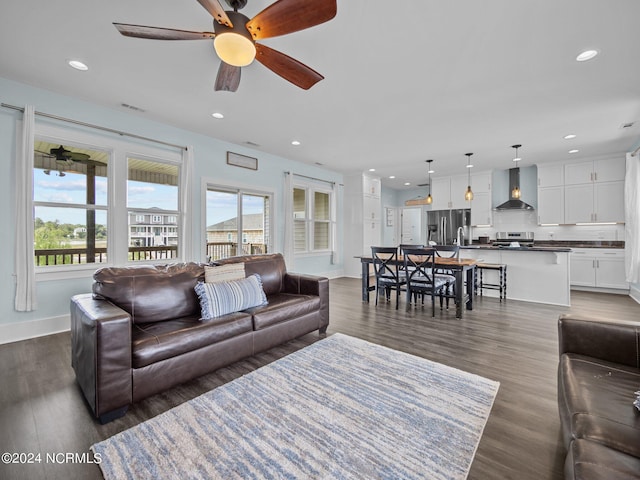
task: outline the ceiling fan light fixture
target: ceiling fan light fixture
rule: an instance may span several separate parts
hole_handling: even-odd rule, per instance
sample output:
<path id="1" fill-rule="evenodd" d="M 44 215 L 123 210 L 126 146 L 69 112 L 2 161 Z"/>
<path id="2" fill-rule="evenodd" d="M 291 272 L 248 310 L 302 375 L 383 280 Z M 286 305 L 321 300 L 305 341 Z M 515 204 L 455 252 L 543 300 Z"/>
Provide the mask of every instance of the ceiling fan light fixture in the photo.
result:
<path id="1" fill-rule="evenodd" d="M 214 20 L 213 24 L 215 33 L 214 44 L 214 49 L 221 60 L 227 64 L 238 67 L 243 67 L 252 63 L 256 55 L 256 50 L 255 43 L 250 33 L 246 27 L 249 18 L 239 12 L 225 12 L 233 24 L 233 27 L 229 27 Z"/>
<path id="2" fill-rule="evenodd" d="M 228 32 L 216 36 L 214 40 L 214 47 L 217 54 L 223 62 L 233 66 L 242 67 L 247 66 L 252 63 L 256 55 L 256 50 L 254 42 L 249 38 L 234 32 Z"/>

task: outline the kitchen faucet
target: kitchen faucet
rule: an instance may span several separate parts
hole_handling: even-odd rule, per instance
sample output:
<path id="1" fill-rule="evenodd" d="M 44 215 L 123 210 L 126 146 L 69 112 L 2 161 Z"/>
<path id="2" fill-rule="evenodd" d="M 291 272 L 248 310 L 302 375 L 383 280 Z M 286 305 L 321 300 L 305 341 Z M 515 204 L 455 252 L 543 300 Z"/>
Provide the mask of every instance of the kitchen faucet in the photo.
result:
<path id="1" fill-rule="evenodd" d="M 458 227 L 457 232 L 457 245 L 462 246 L 462 240 L 464 237 L 464 231 L 463 227 Z"/>

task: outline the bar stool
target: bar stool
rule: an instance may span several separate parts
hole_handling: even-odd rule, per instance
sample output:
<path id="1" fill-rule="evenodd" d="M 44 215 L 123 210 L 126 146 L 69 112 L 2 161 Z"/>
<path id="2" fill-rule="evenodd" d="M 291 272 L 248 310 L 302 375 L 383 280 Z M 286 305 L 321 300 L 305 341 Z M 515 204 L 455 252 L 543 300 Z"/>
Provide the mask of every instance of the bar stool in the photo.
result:
<path id="1" fill-rule="evenodd" d="M 475 289 L 474 294 L 478 294 L 478 288 L 480 291 L 480 295 L 483 295 L 483 289 L 499 290 L 499 298 L 501 302 L 503 298 L 506 300 L 507 281 L 507 265 L 503 264 L 479 263 L 476 266 L 476 275 L 479 270 L 480 282 L 475 281 Z M 488 270 L 497 271 L 499 279 L 498 283 L 488 283 L 483 281 L 483 274 L 484 270 Z"/>

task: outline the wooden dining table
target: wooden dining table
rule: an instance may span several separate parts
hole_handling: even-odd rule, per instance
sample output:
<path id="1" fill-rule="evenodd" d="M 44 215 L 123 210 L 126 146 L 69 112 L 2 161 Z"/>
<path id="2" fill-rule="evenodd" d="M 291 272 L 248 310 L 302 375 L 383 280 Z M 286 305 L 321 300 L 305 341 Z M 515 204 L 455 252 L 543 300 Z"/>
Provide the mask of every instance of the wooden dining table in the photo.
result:
<path id="1" fill-rule="evenodd" d="M 475 282 L 475 272 L 476 264 L 482 261 L 481 259 L 461 258 L 434 257 L 434 262 L 436 267 L 441 267 L 452 271 L 456 280 L 456 295 L 455 299 L 456 307 L 456 318 L 462 318 L 463 314 L 462 304 L 466 305 L 466 310 L 473 310 L 473 297 Z M 361 262 L 362 298 L 362 302 L 369 302 L 369 292 L 376 288 L 370 284 L 370 266 L 373 262 L 372 256 L 358 256 Z M 396 261 L 390 261 L 390 265 L 404 265 L 404 259 L 400 255 Z M 465 273 L 466 275 L 466 289 L 464 288 Z"/>

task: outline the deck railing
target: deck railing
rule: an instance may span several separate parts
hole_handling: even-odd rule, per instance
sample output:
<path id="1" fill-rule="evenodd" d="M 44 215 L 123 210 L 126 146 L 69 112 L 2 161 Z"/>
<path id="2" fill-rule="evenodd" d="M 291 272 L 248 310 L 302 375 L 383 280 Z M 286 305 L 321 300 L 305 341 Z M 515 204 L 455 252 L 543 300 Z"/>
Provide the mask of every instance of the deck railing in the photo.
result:
<path id="1" fill-rule="evenodd" d="M 207 242 L 207 258 L 212 261 L 233 256 L 247 254 L 260 254 L 267 253 L 267 247 L 265 244 L 247 243 L 238 245 L 237 243 L 227 242 Z"/>
<path id="2" fill-rule="evenodd" d="M 34 251 L 36 266 L 69 265 L 75 264 L 98 263 L 105 263 L 107 260 L 107 247 L 97 247 L 94 249 L 94 261 L 87 261 L 88 255 L 88 248 L 82 248 L 38 249 Z M 130 261 L 144 261 L 149 260 L 172 259 L 177 257 L 177 246 L 159 246 L 139 247 L 129 247 L 129 252 L 128 257 Z"/>
<path id="3" fill-rule="evenodd" d="M 88 248 L 37 249 L 34 251 L 36 266 L 70 265 L 74 264 L 101 263 L 107 262 L 107 247 L 95 247 L 94 252 L 94 262 L 87 262 Z M 248 243 L 239 245 L 231 242 L 209 242 L 206 249 L 208 259 L 213 260 L 244 254 L 260 254 L 267 253 L 267 246 L 263 244 Z M 141 247 L 129 247 L 128 259 L 131 261 L 166 260 L 177 258 L 177 246 L 159 246 Z"/>

